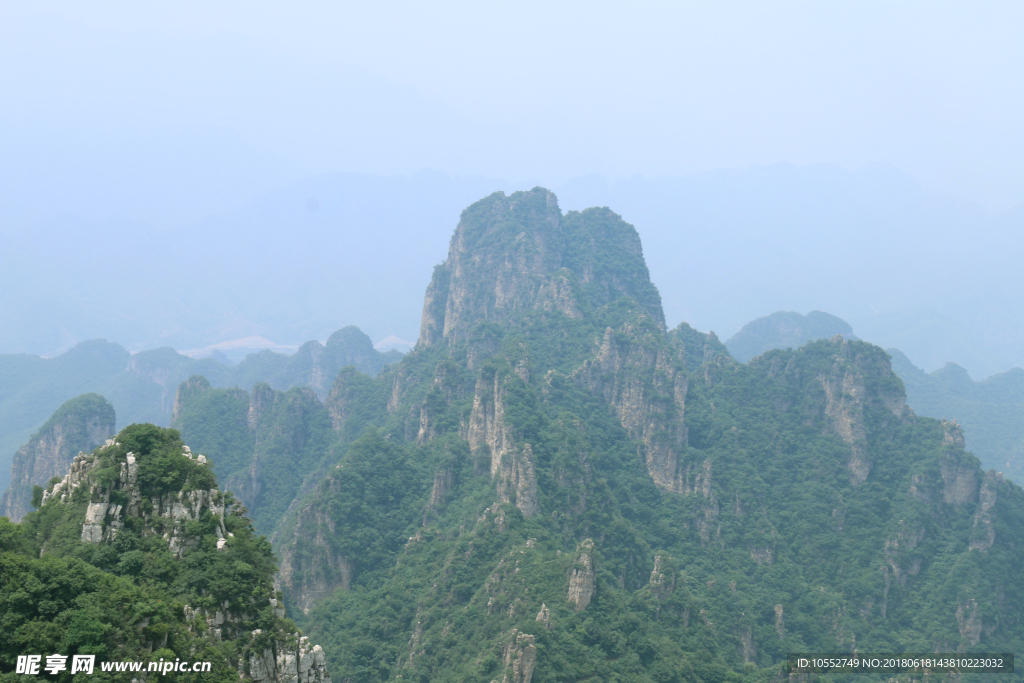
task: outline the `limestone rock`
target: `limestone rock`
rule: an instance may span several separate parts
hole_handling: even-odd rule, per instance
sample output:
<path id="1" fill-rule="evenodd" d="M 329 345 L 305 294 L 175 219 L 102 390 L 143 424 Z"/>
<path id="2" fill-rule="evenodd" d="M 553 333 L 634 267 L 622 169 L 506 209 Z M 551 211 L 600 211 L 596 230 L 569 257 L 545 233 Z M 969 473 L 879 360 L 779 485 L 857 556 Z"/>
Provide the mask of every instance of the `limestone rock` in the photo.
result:
<path id="1" fill-rule="evenodd" d="M 880 403 L 899 421 L 909 415 L 902 386 L 879 386 L 869 393 L 867 383 L 892 374 L 887 358 L 880 357 L 875 349 L 869 345 L 843 339 L 842 335 L 835 335 L 830 341 L 833 348 L 833 364 L 829 371 L 819 377 L 826 399 L 824 413 L 829 430 L 840 437 L 852 450 L 847 465 L 852 483 L 857 486 L 867 480 L 873 465 L 868 448 L 865 421 L 865 406 L 870 403 Z"/>
<path id="2" fill-rule="evenodd" d="M 436 268 L 425 297 L 419 344 L 427 346 L 443 342 L 453 344 L 468 340 L 474 327 L 481 319 L 504 323 L 530 311 L 557 312 L 569 318 L 582 318 L 585 309 L 605 305 L 625 295 L 633 299 L 663 327 L 660 297 L 650 281 L 637 231 L 608 209 L 591 209 L 562 216 L 554 194 L 540 187 L 527 192 L 495 193 L 466 209 L 452 237 L 446 262 Z"/>
<path id="3" fill-rule="evenodd" d="M 593 597 L 596 587 L 592 555 L 594 545 L 592 539 L 585 539 L 580 545 L 576 554 L 576 561 L 579 566 L 574 567 L 570 570 L 567 600 L 573 604 L 577 612 L 586 609 Z"/>
<path id="4" fill-rule="evenodd" d="M 114 433 L 115 413 L 110 403 L 97 394 L 86 394 L 66 401 L 15 455 L 11 470 L 11 483 L 0 502 L 0 516 L 6 516 L 16 523 L 32 510 L 31 506 L 33 486 L 46 486 L 51 478 L 65 475 L 76 454 L 81 451 L 90 452 Z"/>
<path id="5" fill-rule="evenodd" d="M 1003 474 L 990 470 L 985 476 L 980 489 L 978 509 L 974 518 L 974 526 L 969 544 L 969 550 L 985 552 L 993 546 L 995 540 L 994 509 L 998 496 L 998 490 L 1003 481 Z"/>
<path id="6" fill-rule="evenodd" d="M 536 665 L 537 651 L 535 644 L 535 636 L 518 632 L 517 628 L 513 629 L 510 637 L 504 648 L 503 657 L 503 662 L 505 666 L 505 674 L 501 683 L 530 683 L 534 669 Z"/>
<path id="7" fill-rule="evenodd" d="M 352 579 L 352 567 L 347 558 L 335 551 L 330 541 L 336 530 L 335 520 L 328 514 L 310 502 L 297 514 L 293 536 L 302 543 L 303 553 L 295 542 L 280 548 L 280 564 L 277 581 L 289 604 L 307 613 L 317 601 L 329 596 L 337 589 L 348 590 Z M 333 481 L 329 479 L 324 485 L 331 486 Z"/>
<path id="8" fill-rule="evenodd" d="M 489 455 L 491 477 L 497 480 L 498 495 L 501 502 L 514 503 L 527 517 L 536 514 L 540 511 L 537 493 L 537 484 L 531 444 L 516 445 L 511 427 L 506 423 L 504 401 L 507 383 L 512 375 L 502 376 L 496 373 L 489 376 L 482 376 L 477 383 L 468 431 L 468 440 L 473 453 L 484 453 Z"/>
<path id="9" fill-rule="evenodd" d="M 651 321 L 641 317 L 638 321 L 624 325 L 618 332 L 607 327 L 593 359 L 585 362 L 576 373 L 576 380 L 589 390 L 602 395 L 612 407 L 630 436 L 643 442 L 645 465 L 655 483 L 663 489 L 681 493 L 684 487 L 679 469 L 680 455 L 687 442 L 685 410 L 688 381 L 683 362 L 666 342 L 662 330 Z"/>
<path id="10" fill-rule="evenodd" d="M 967 598 L 959 602 L 955 613 L 961 637 L 965 639 L 972 646 L 977 645 L 980 640 L 983 625 L 981 617 L 979 613 L 977 601 L 973 598 Z"/>

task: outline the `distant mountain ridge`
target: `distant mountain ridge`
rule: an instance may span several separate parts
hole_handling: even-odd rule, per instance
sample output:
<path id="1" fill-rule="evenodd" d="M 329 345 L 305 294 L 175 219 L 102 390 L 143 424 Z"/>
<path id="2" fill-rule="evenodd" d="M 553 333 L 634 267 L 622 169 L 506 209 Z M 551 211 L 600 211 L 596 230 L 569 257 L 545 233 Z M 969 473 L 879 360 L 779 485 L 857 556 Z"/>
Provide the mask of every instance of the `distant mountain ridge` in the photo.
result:
<path id="1" fill-rule="evenodd" d="M 929 374 L 920 369 L 899 349 L 889 348 L 893 370 L 904 382 L 908 402 L 919 415 L 957 420 L 963 428 L 967 448 L 979 457 L 985 468 L 998 470 L 1015 481 L 1024 482 L 1024 370 L 1015 368 L 980 381 L 973 380 L 965 369 L 954 362 Z M 840 318 L 821 311 L 811 311 L 805 316 L 798 313 L 780 311 L 748 323 L 725 344 L 736 359 L 745 362 L 772 349 L 797 348 L 815 339 L 827 339 L 837 334 L 855 340 L 851 326 Z"/>
<path id="2" fill-rule="evenodd" d="M 837 317 L 822 311 L 814 310 L 805 315 L 794 312 L 776 312 L 748 323 L 725 343 L 730 352 L 739 362 L 747 362 L 768 350 L 780 348 L 798 348 L 808 342 L 818 339 L 828 339 L 838 334 L 847 339 L 857 339 L 848 323 Z"/>
<path id="3" fill-rule="evenodd" d="M 339 369 L 350 364 L 369 375 L 376 375 L 383 366 L 402 358 L 398 351 L 377 352 L 369 338 L 353 325 L 336 331 L 324 344 L 314 341 L 306 342 L 292 356 L 266 351 L 248 356 L 236 365 L 228 365 L 215 358 L 192 359 L 167 347 L 132 354 L 117 344 L 103 340 L 85 341 L 56 358 L 42 358 L 26 354 L 0 355 L 0 492 L 7 490 L 12 456 L 63 402 L 81 394 L 95 392 L 105 397 L 115 408 L 120 427 L 140 421 L 169 426 L 172 416 L 177 386 L 193 374 L 201 374 L 217 387 L 240 386 L 248 389 L 261 381 L 283 391 L 293 386 L 310 386 L 324 400 Z"/>

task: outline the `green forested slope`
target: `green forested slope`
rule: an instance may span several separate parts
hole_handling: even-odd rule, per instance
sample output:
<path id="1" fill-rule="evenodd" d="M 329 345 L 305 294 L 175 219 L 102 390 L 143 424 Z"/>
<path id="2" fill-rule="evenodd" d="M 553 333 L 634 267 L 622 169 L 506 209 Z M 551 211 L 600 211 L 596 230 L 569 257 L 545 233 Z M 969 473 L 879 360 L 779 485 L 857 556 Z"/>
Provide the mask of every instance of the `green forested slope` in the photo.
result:
<path id="1" fill-rule="evenodd" d="M 914 415 L 885 352 L 865 342 L 836 339 L 766 354 L 745 366 L 734 362 L 717 339 L 687 327 L 665 331 L 645 270 L 636 270 L 636 232 L 607 210 L 560 217 L 553 194 L 536 191 L 492 196 L 467 209 L 425 299 L 422 334 L 415 350 L 377 379 L 342 372 L 326 404 L 333 430 L 331 445 L 291 507 L 274 538 L 281 561 L 279 582 L 292 613 L 324 645 L 336 676 L 354 680 L 610 680 L 671 681 L 776 680 L 787 651 L 1015 651 L 1024 643 L 1024 599 L 1015 574 L 1024 563 L 1024 498 L 1017 486 L 979 468 L 956 425 Z M 633 276 L 594 277 L 632 267 Z"/>
<path id="2" fill-rule="evenodd" d="M 285 676 L 264 676 L 267 661 L 279 668 L 285 657 L 313 657 L 299 681 L 315 683 L 328 681 L 319 648 L 310 648 L 277 604 L 272 582 L 276 566 L 267 539 L 256 535 L 241 506 L 218 489 L 211 468 L 189 452 L 175 431 L 142 424 L 129 426 L 104 446 L 78 457 L 63 480 L 48 488 L 45 503 L 18 526 L 0 517 L 0 680 L 19 681 L 40 679 L 13 673 L 18 655 L 37 654 L 94 655 L 96 668 L 88 680 L 150 679 L 192 681 L 286 680 Z M 131 674 L 101 671 L 102 662 L 210 661 L 208 673 Z M 46 680 L 85 680 L 85 674 L 72 675 L 69 669 Z"/>

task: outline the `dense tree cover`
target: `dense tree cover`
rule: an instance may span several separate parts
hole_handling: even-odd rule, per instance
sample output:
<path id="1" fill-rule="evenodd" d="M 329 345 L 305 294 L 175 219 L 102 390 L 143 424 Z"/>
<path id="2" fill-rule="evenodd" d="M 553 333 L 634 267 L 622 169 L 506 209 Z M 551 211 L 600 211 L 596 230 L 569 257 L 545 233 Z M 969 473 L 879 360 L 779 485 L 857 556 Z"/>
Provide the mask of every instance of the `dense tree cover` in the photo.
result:
<path id="1" fill-rule="evenodd" d="M 334 675 L 353 680 L 517 680 L 532 637 L 537 651 L 533 680 L 728 681 L 778 680 L 787 652 L 1016 651 L 1022 644 L 1024 599 L 1011 568 L 1024 565 L 1024 500 L 1017 486 L 980 471 L 953 426 L 913 415 L 903 404 L 903 386 L 882 350 L 862 342 L 833 340 L 766 354 L 746 365 L 735 363 L 719 340 L 684 325 L 666 333 L 649 309 L 655 304 L 625 225 L 609 212 L 569 214 L 559 226 L 549 193 L 538 190 L 506 197 L 497 194 L 465 210 L 446 264 L 436 270 L 424 307 L 424 334 L 417 349 L 377 381 L 389 400 L 369 424 L 374 434 L 337 448 L 338 463 L 308 497 L 294 505 L 275 542 L 317 586 L 334 586 L 334 593 L 297 617 L 327 647 Z M 504 457 L 512 460 L 529 443 L 539 511 L 523 514 L 502 476 L 525 477 L 521 464 L 492 462 L 487 445 L 472 452 L 465 439 L 492 419 L 506 426 L 496 438 L 516 444 Z M 376 543 L 352 524 L 357 489 L 394 490 L 397 467 L 414 480 L 379 505 Z M 644 458 L 668 440 L 679 440 L 674 462 L 652 464 Z M 310 585 L 291 576 L 285 598 L 299 600 Z M 685 432 L 656 427 L 680 416 L 685 401 Z M 677 473 L 655 486 L 649 466 Z M 494 403 L 501 393 L 501 413 L 489 418 L 480 406 Z M 370 451 L 382 467 L 358 467 Z M 588 280 L 587 263 L 602 275 Z M 574 223 L 587 218 L 591 235 Z M 684 365 L 688 383 L 675 378 Z M 471 325 L 466 311 L 481 313 Z"/>
<path id="2" fill-rule="evenodd" d="M 973 380 L 965 369 L 951 362 L 929 374 L 918 368 L 897 349 L 888 349 L 893 358 L 893 368 L 905 383 L 909 402 L 919 414 L 937 418 L 955 419 L 963 425 L 968 448 L 987 466 L 1004 472 L 1006 476 L 1017 482 L 1024 481 L 1024 370 L 1015 368 L 980 381 Z"/>
<path id="3" fill-rule="evenodd" d="M 257 529 L 264 533 L 272 533 L 285 511 L 298 494 L 306 477 L 320 470 L 325 457 L 331 460 L 331 446 L 336 440 L 327 411 L 311 390 L 295 388 L 281 393 L 264 384 L 257 384 L 250 393 L 240 389 L 213 389 L 205 378 L 193 377 L 183 385 L 178 396 L 179 410 L 174 422 L 192 448 L 211 458 L 218 478 L 244 501 L 250 510 Z"/>
<path id="4" fill-rule="evenodd" d="M 525 384 L 510 395 L 506 414 L 524 439 L 534 444 L 543 514 L 527 519 L 511 505 L 494 506 L 493 483 L 476 468 L 463 440 L 449 437 L 424 446 L 393 444 L 377 435 L 358 440 L 317 499 L 320 505 L 355 504 L 353 491 L 394 484 L 397 467 L 421 482 L 379 506 L 396 511 L 367 523 L 381 535 L 409 538 L 405 545 L 374 546 L 353 527 L 339 528 L 332 540 L 346 557 L 358 558 L 351 590 L 337 594 L 300 619 L 329 652 L 336 675 L 357 679 L 480 680 L 499 675 L 511 628 L 535 635 L 539 655 L 534 680 L 770 680 L 788 652 L 1016 650 L 1023 644 L 1017 609 L 1024 601 L 1012 567 L 1019 566 L 1024 504 L 1020 489 L 1004 481 L 998 487 L 996 544 L 985 552 L 967 551 L 978 509 L 974 503 L 957 506 L 941 501 L 943 457 L 976 468 L 976 460 L 943 444 L 943 427 L 931 419 L 911 419 L 900 425 L 882 409 L 867 407 L 868 440 L 874 463 L 869 481 L 854 487 L 847 466 L 849 446 L 820 427 L 823 388 L 812 383 L 835 362 L 833 349 L 824 342 L 796 351 L 774 351 L 752 366 L 725 365 L 714 383 L 694 381 L 689 402 L 690 445 L 685 459 L 695 466 L 711 459 L 713 502 L 698 493 L 681 495 L 656 489 L 636 455 L 636 447 L 604 405 L 566 380 Z M 587 610 L 576 612 L 566 600 L 567 577 L 585 538 L 593 538 L 597 589 Z M 432 470 L 455 470 L 448 503 L 436 517 L 420 521 Z M 975 599 L 989 624 L 981 644 L 972 647 L 961 634 L 957 608 Z M 871 391 L 898 390 L 899 379 L 888 372 L 872 379 Z M 929 502 L 911 494 L 912 479 L 938 493 Z M 887 541 L 918 535 L 919 544 L 895 551 Z M 356 467 L 373 450 L 381 468 Z M 549 609 L 550 629 L 536 622 L 542 603 Z M 884 362 L 884 353 L 865 344 L 861 350 Z M 770 375 L 780 365 L 791 368 L 789 378 Z M 661 555 L 660 578 L 651 580 L 656 555 Z M 793 377 L 811 377 L 811 391 Z M 404 463 L 387 453 L 405 449 Z M 780 400 L 796 404 L 780 411 Z"/>
<path id="5" fill-rule="evenodd" d="M 19 654 L 95 654 L 98 661 L 178 659 L 212 661 L 213 671 L 201 674 L 167 674 L 166 680 L 238 681 L 237 663 L 251 630 L 261 629 L 267 634 L 296 631 L 291 623 L 276 616 L 267 598 L 274 595 L 272 580 L 276 567 L 268 540 L 255 534 L 243 508 L 228 494 L 222 494 L 226 512 L 222 520 L 207 508 L 200 519 L 187 523 L 186 533 L 194 545 L 179 557 L 172 553 L 164 536 L 173 521 L 153 516 L 151 498 L 189 490 L 217 488 L 211 469 L 182 454 L 182 443 L 176 431 L 139 423 L 123 430 L 117 437 L 117 445 L 95 451 L 99 459 L 86 485 L 78 487 L 64 503 L 55 495 L 17 526 L 0 517 L 0 665 L 4 671 L 0 680 L 19 680 L 11 671 Z M 80 540 L 85 508 L 99 491 L 110 491 L 111 501 L 125 503 L 130 492 L 112 485 L 129 451 L 136 457 L 143 510 L 140 515 L 128 517 L 111 542 L 89 543 Z M 204 616 L 220 610 L 243 616 L 221 640 L 212 636 Z M 94 680 L 118 680 L 118 675 L 100 672 L 97 664 Z M 230 535 L 218 550 L 220 524 Z M 66 671 L 55 680 L 72 680 Z"/>
<path id="6" fill-rule="evenodd" d="M 916 416 L 903 404 L 904 388 L 884 351 L 863 342 L 834 340 L 768 353 L 747 365 L 735 363 L 719 340 L 684 325 L 666 332 L 632 227 L 606 209 L 560 216 L 553 195 L 539 188 L 511 196 L 495 194 L 465 210 L 446 264 L 438 267 L 425 300 L 423 334 L 417 349 L 375 378 L 344 369 L 322 407 L 295 394 L 254 389 L 243 418 L 242 396 L 206 388 L 187 399 L 180 428 L 218 448 L 239 472 L 278 466 L 295 497 L 275 531 L 284 597 L 315 641 L 324 644 L 336 679 L 361 681 L 523 681 L 526 666 L 535 681 L 776 681 L 788 652 L 1016 652 L 1024 642 L 1024 594 L 1015 574 L 1024 563 L 1024 495 L 1018 487 L 978 468 L 955 426 Z M 261 507 L 251 475 L 234 489 Z M 259 439 L 282 446 L 264 458 Z"/>

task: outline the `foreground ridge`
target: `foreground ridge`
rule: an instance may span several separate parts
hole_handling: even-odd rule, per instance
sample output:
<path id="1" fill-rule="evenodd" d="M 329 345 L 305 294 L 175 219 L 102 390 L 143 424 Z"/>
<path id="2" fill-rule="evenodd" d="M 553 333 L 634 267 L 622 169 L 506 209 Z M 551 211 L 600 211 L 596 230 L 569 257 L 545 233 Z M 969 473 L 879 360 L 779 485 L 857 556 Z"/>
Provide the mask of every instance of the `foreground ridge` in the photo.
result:
<path id="1" fill-rule="evenodd" d="M 271 581 L 275 568 L 268 542 L 254 533 L 242 507 L 228 494 L 219 491 L 210 463 L 181 442 L 177 432 L 149 425 L 132 425 L 90 453 L 78 453 L 65 476 L 43 492 L 40 508 L 7 535 L 5 551 L 30 550 L 36 561 L 23 556 L 13 564 L 15 575 L 45 574 L 53 568 L 87 577 L 85 594 L 68 596 L 79 609 L 60 613 L 55 624 L 71 616 L 71 642 L 65 636 L 62 647 L 38 635 L 26 642 L 42 652 L 92 653 L 107 661 L 187 660 L 211 662 L 213 677 L 271 682 L 330 683 L 323 648 L 308 641 L 288 618 Z M 25 603 L 9 616 L 16 630 L 2 646 L 5 659 L 11 658 L 13 641 L 24 647 L 33 611 L 42 609 Z M 80 619 L 99 618 L 105 609 L 122 610 L 106 629 L 95 632 L 75 630 Z M 47 600 L 62 599 L 56 585 L 41 595 Z M 133 607 L 118 604 L 128 598 Z"/>

